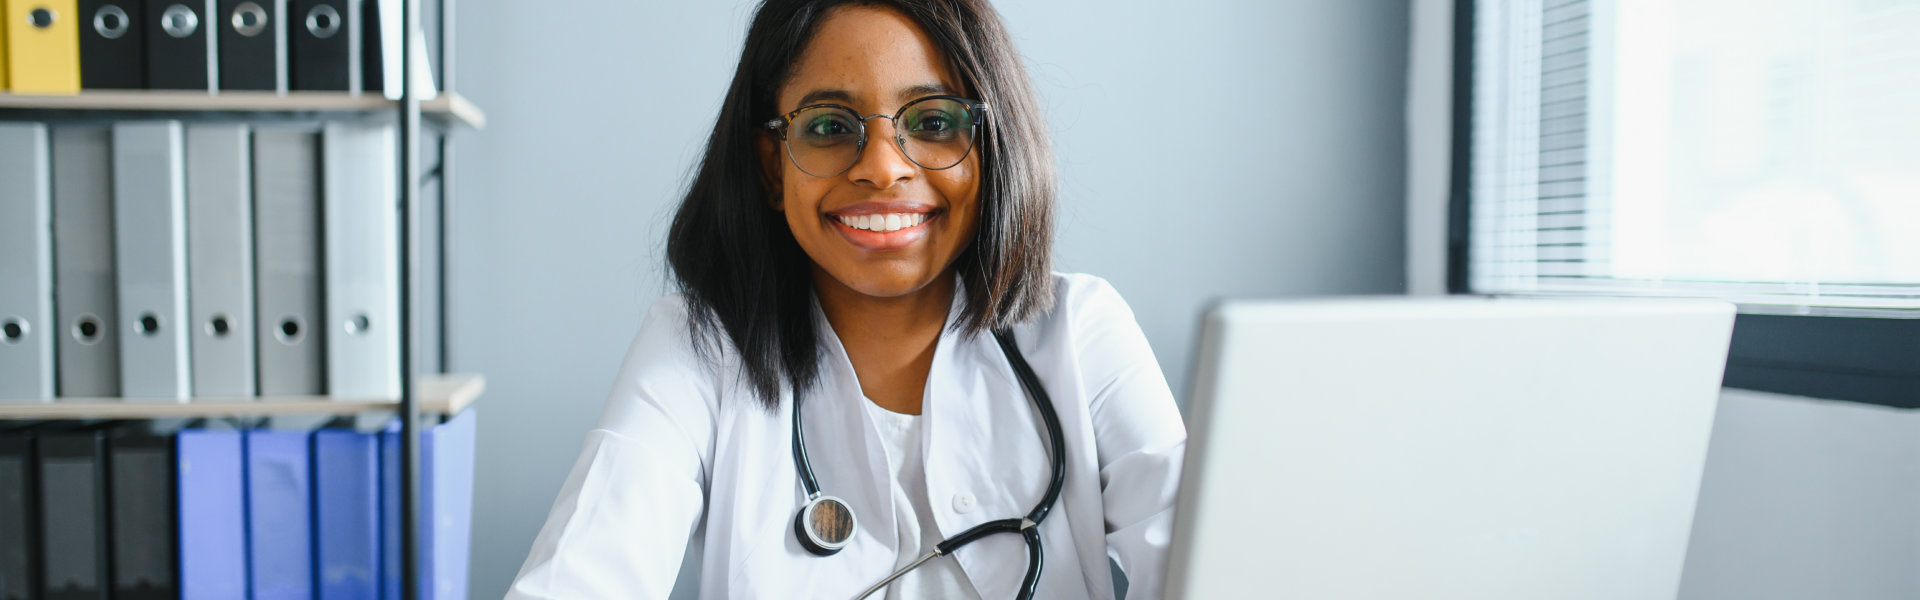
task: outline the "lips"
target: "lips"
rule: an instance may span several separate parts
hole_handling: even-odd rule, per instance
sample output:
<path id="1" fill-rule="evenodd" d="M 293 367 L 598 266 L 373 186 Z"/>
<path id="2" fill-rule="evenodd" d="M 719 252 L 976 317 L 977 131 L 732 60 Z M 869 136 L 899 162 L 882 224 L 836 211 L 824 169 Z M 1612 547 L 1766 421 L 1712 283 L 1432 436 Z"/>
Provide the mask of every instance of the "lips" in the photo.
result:
<path id="1" fill-rule="evenodd" d="M 926 237 L 933 223 L 943 216 L 944 212 L 930 205 L 899 202 L 871 202 L 842 207 L 825 213 L 825 218 L 829 225 L 851 244 L 868 251 L 887 251 L 904 249 Z"/>

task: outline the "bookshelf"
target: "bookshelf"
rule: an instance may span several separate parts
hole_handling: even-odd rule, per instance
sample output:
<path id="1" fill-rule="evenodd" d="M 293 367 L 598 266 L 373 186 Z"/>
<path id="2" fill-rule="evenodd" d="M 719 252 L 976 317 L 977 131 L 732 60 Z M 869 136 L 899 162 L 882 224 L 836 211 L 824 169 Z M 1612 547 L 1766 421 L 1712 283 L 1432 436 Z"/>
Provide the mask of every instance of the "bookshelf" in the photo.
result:
<path id="1" fill-rule="evenodd" d="M 429 345 L 439 350 L 429 356 L 443 364 L 446 358 L 447 224 L 453 213 L 452 177 L 454 158 L 450 137 L 456 130 L 484 130 L 487 115 L 476 105 L 454 91 L 453 0 L 400 0 L 400 81 L 415 81 L 413 69 L 428 62 L 422 56 L 422 4 L 433 3 L 438 17 L 426 25 L 438 32 L 437 96 L 423 100 L 407 85 L 397 101 L 378 93 L 169 90 L 85 90 L 69 95 L 0 92 L 0 121 L 102 121 L 152 119 L 207 121 L 291 122 L 355 119 L 383 122 L 397 129 L 398 219 L 399 398 L 357 398 L 330 396 L 222 398 L 194 397 L 190 401 L 114 398 L 59 398 L 40 404 L 0 404 L 0 421 L 129 420 L 208 417 L 392 413 L 399 418 L 399 579 L 402 598 L 418 598 L 426 575 L 421 573 L 422 415 L 439 415 L 450 418 L 468 409 L 487 388 L 484 375 L 431 373 L 443 367 L 421 350 Z M 437 243 L 438 280 L 424 280 L 422 265 L 423 202 L 434 202 L 440 231 L 431 238 Z M 416 335 L 424 289 L 438 290 L 429 301 L 439 302 L 437 339 Z M 423 181 L 437 179 L 438 194 L 423 199 Z M 435 145 L 436 161 L 423 163 L 422 142 Z M 423 119 L 439 126 L 440 135 L 423 136 Z"/>
<path id="2" fill-rule="evenodd" d="M 190 403 L 118 398 L 61 398 L 56 403 L 0 405 L 0 420 L 100 420 L 270 416 L 294 414 L 327 414 L 346 415 L 371 412 L 389 412 L 398 409 L 399 401 L 395 399 L 347 398 L 329 396 L 247 397 L 245 398 L 219 398 L 195 397 Z M 422 413 L 452 416 L 464 411 L 485 391 L 485 379 L 480 374 L 422 376 L 419 380 L 415 396 Z"/>
<path id="3" fill-rule="evenodd" d="M 89 90 L 70 95 L 52 95 L 0 93 L 0 109 L 34 113 L 40 118 L 70 111 L 85 111 L 88 117 L 104 117 L 111 113 L 134 113 L 143 116 L 185 117 L 213 113 L 234 113 L 244 117 L 277 116 L 296 118 L 311 118 L 334 114 L 363 114 L 398 111 L 400 103 L 377 94 L 351 94 L 343 92 L 273 92 L 223 91 L 216 94 L 203 91 L 155 90 L 100 91 Z M 457 93 L 445 93 L 419 103 L 422 114 L 445 126 L 457 125 L 476 130 L 484 129 L 486 122 L 485 112 Z"/>

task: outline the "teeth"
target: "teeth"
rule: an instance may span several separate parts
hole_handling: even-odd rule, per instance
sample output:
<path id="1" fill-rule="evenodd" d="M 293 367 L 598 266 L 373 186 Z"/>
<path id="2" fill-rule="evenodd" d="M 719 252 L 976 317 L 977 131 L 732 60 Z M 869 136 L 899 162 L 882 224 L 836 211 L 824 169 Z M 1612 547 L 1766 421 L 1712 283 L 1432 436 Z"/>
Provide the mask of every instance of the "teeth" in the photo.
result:
<path id="1" fill-rule="evenodd" d="M 864 230 L 880 232 L 889 232 L 912 227 L 925 222 L 927 218 L 927 214 L 909 213 L 882 214 L 843 216 L 838 218 L 841 222 L 851 227 Z"/>

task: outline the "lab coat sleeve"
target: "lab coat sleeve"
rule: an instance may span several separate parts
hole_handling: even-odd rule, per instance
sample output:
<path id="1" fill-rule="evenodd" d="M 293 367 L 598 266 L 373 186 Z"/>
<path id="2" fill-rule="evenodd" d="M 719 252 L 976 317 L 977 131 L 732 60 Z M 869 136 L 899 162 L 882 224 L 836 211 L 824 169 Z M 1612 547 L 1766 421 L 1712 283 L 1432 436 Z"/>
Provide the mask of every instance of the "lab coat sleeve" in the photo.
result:
<path id="1" fill-rule="evenodd" d="M 1128 577 L 1128 598 L 1157 598 L 1161 595 L 1187 433 L 1167 382 L 1129 306 L 1105 280 L 1090 277 L 1072 289 L 1074 337 L 1090 402 L 1090 411 L 1096 442 L 1109 554 Z"/>
<path id="2" fill-rule="evenodd" d="M 672 591 L 686 544 L 702 516 L 712 439 L 715 389 L 709 372 L 692 353 L 685 324 L 685 308 L 675 296 L 654 304 L 631 347 L 596 428 L 588 432 L 583 447 L 506 598 L 665 598 Z"/>

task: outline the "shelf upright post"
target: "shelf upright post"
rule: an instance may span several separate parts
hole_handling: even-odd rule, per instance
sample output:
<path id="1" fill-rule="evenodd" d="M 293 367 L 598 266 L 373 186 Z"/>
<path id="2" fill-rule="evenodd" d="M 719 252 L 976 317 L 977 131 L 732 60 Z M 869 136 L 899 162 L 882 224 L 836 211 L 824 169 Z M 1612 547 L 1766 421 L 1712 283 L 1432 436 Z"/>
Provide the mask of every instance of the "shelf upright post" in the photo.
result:
<path id="1" fill-rule="evenodd" d="M 454 145 L 452 141 L 452 127 L 447 127 L 438 138 L 439 152 L 437 212 L 435 237 L 437 268 L 437 324 L 438 364 L 431 367 L 437 372 L 447 372 L 452 364 L 450 349 L 449 284 L 451 280 L 449 272 L 450 223 L 454 216 Z M 431 0 L 439 2 L 438 23 L 427 25 L 438 27 L 440 93 L 449 95 L 453 93 L 455 80 L 454 68 L 455 0 Z"/>
<path id="2" fill-rule="evenodd" d="M 420 546 L 420 411 L 417 403 L 415 355 L 416 325 L 414 306 L 418 262 L 417 256 L 419 170 L 420 100 L 414 89 L 415 68 L 414 39 L 419 28 L 419 0 L 401 0 L 399 138 L 399 233 L 399 329 L 401 452 L 400 570 L 403 600 L 418 600 L 422 575 L 419 568 Z"/>

